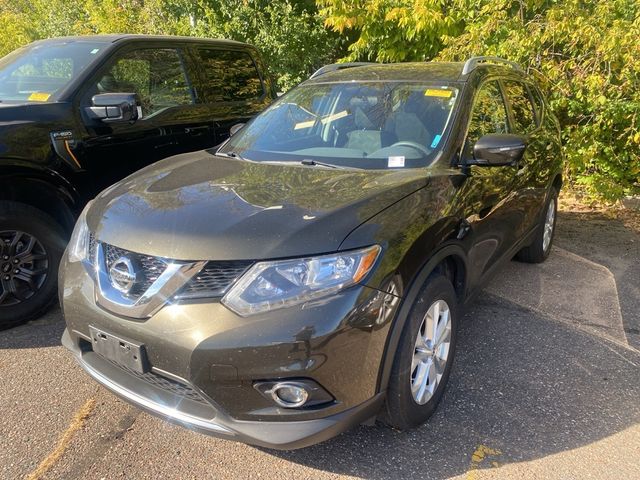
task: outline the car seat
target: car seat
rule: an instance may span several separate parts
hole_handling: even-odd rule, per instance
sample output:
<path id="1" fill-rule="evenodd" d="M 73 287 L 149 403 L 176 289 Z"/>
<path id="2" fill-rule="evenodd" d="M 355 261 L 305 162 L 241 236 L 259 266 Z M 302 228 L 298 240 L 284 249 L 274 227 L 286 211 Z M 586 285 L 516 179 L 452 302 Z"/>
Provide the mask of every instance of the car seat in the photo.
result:
<path id="1" fill-rule="evenodd" d="M 393 133 L 399 141 L 415 142 L 426 147 L 430 145 L 433 137 L 431 133 L 426 127 L 421 117 L 426 114 L 425 103 L 423 99 L 416 99 L 416 93 L 413 93 L 399 108 L 390 115 L 385 123 L 384 130 Z"/>
<path id="2" fill-rule="evenodd" d="M 347 133 L 347 139 L 345 147 L 351 149 L 360 150 L 364 152 L 368 155 L 384 147 L 392 144 L 395 138 L 392 132 L 385 131 L 380 129 L 376 129 L 374 124 L 360 107 L 354 107 L 354 121 L 356 129 Z"/>

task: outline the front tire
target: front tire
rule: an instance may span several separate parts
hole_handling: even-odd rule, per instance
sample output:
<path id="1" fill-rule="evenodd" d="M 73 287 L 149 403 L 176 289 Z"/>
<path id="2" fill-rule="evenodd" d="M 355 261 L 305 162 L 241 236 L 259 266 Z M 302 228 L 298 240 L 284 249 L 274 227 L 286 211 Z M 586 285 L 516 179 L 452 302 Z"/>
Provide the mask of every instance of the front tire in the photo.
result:
<path id="1" fill-rule="evenodd" d="M 443 394 L 451 371 L 457 340 L 458 309 L 456 296 L 451 282 L 443 275 L 432 275 L 429 279 L 416 299 L 403 330 L 395 356 L 388 389 L 384 417 L 384 422 L 393 427 L 402 430 L 412 428 L 426 421 L 434 412 Z"/>
<path id="2" fill-rule="evenodd" d="M 38 317 L 50 307 L 56 298 L 58 268 L 66 243 L 66 236 L 63 229 L 52 217 L 37 209 L 26 204 L 2 201 L 0 205 L 0 330 L 8 328 Z"/>

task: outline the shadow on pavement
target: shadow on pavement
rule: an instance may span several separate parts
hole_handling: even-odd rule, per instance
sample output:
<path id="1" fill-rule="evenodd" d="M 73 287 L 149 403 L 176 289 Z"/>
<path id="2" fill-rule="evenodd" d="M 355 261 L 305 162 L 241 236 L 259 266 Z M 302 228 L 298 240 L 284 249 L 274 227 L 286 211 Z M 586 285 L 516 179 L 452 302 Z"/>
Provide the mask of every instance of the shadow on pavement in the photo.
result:
<path id="1" fill-rule="evenodd" d="M 595 263 L 607 268 L 615 279 L 624 330 L 629 344 L 640 350 L 640 233 L 624 225 L 622 221 L 609 218 L 598 212 L 561 212 L 559 216 L 556 245 Z"/>
<path id="2" fill-rule="evenodd" d="M 41 318 L 13 328 L 2 331 L 0 331 L 0 350 L 5 349 L 15 349 L 38 348 L 60 346 L 62 334 L 64 330 L 64 322 L 59 307 L 55 306 Z"/>

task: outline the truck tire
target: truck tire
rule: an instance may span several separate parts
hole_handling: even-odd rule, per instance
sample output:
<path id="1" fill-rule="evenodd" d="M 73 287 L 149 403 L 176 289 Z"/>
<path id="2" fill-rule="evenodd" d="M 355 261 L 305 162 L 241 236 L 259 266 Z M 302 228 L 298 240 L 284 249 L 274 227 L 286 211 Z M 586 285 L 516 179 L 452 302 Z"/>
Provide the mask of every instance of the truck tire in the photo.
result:
<path id="1" fill-rule="evenodd" d="M 44 313 L 57 299 L 57 276 L 59 264 L 66 245 L 66 235 L 64 229 L 50 216 L 40 210 L 25 204 L 3 200 L 0 204 L 0 330 L 8 328 L 38 317 Z"/>

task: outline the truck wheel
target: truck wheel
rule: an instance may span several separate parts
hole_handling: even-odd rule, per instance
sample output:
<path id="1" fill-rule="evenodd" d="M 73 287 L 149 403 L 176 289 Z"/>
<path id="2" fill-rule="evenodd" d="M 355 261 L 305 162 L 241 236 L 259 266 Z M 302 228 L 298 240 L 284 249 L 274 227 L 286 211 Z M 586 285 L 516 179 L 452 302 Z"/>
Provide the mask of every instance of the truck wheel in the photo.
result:
<path id="1" fill-rule="evenodd" d="M 407 322 L 402 333 L 392 368 L 383 421 L 393 427 L 402 430 L 417 426 L 427 420 L 433 413 L 442 396 L 451 371 L 457 338 L 456 331 L 458 319 L 456 295 L 451 282 L 443 275 L 435 275 L 430 277 L 414 304 Z"/>
<path id="2" fill-rule="evenodd" d="M 520 250 L 516 255 L 517 260 L 527 263 L 542 263 L 547 259 L 550 253 L 555 231 L 557 212 L 557 203 L 558 193 L 554 188 L 550 193 L 545 206 L 544 214 L 541 220 L 533 241 L 530 245 Z"/>
<path id="3" fill-rule="evenodd" d="M 56 298 L 58 268 L 66 243 L 66 236 L 63 229 L 52 217 L 37 209 L 26 204 L 2 201 L 0 205 L 0 329 L 4 329 L 38 317 L 50 307 Z"/>

